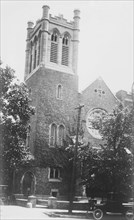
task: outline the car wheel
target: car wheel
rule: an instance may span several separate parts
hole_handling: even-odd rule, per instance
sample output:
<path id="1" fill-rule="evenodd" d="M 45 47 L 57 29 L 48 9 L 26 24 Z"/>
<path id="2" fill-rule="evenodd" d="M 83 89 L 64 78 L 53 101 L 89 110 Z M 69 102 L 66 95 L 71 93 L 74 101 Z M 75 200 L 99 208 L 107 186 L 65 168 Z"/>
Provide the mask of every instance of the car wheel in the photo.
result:
<path id="1" fill-rule="evenodd" d="M 126 219 L 129 220 L 133 220 L 134 219 L 134 215 L 132 210 L 128 210 L 125 214 Z"/>
<path id="2" fill-rule="evenodd" d="M 93 213 L 93 215 L 94 219 L 99 220 L 101 220 L 103 217 L 103 211 L 100 209 L 95 209 Z"/>

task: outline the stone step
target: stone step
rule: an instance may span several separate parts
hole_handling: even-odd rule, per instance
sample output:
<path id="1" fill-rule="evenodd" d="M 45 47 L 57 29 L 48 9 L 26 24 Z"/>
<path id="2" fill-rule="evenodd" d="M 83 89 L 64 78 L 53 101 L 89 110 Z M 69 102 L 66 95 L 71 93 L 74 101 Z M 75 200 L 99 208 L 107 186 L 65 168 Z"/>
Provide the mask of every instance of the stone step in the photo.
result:
<path id="1" fill-rule="evenodd" d="M 37 205 L 48 206 L 48 200 L 41 199 L 37 199 Z"/>

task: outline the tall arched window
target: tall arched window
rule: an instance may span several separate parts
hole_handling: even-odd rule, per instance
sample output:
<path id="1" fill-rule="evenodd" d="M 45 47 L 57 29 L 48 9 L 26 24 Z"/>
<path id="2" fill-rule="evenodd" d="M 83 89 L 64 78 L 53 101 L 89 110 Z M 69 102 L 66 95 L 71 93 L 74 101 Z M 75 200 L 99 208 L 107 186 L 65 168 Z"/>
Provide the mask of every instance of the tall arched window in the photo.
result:
<path id="1" fill-rule="evenodd" d="M 58 53 L 58 33 L 55 31 L 54 31 L 51 36 L 51 47 L 50 58 L 50 62 L 52 62 L 57 63 Z"/>
<path id="2" fill-rule="evenodd" d="M 69 62 L 69 37 L 66 33 L 62 39 L 62 65 L 68 66 Z"/>
<path id="3" fill-rule="evenodd" d="M 41 31 L 38 36 L 38 54 L 37 61 L 37 65 L 39 65 L 40 61 L 40 50 L 41 44 L 40 46 L 41 42 Z"/>
<path id="4" fill-rule="evenodd" d="M 60 146 L 63 146 L 63 141 L 65 137 L 65 129 L 64 125 L 60 125 L 59 127 L 59 131 L 58 140 Z"/>
<path id="5" fill-rule="evenodd" d="M 30 48 L 30 60 L 29 73 L 31 73 L 32 69 L 33 55 L 33 43 L 31 41 Z"/>
<path id="6" fill-rule="evenodd" d="M 35 38 L 34 43 L 34 70 L 36 68 L 37 62 L 37 38 Z"/>
<path id="7" fill-rule="evenodd" d="M 50 132 L 50 146 L 52 146 L 56 145 L 57 141 L 57 126 L 54 122 L 52 125 L 51 123 Z"/>
<path id="8" fill-rule="evenodd" d="M 62 86 L 59 84 L 57 87 L 57 99 L 62 99 Z"/>

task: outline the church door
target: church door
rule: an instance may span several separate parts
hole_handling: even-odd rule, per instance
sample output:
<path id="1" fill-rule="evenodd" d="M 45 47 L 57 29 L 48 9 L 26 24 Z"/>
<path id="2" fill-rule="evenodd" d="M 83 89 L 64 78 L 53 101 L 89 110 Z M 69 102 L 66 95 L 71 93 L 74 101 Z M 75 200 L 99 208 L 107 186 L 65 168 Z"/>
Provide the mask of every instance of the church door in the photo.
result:
<path id="1" fill-rule="evenodd" d="M 22 178 L 22 191 L 23 195 L 27 196 L 35 194 L 35 177 L 33 173 L 29 171 L 25 173 Z"/>

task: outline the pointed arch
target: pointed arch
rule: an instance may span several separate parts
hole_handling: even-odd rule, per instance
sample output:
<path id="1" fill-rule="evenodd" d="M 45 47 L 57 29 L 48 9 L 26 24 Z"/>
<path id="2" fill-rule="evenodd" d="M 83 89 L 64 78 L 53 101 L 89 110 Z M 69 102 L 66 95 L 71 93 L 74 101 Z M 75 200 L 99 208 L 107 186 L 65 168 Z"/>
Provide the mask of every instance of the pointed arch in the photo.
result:
<path id="1" fill-rule="evenodd" d="M 69 41 L 70 44 L 71 37 L 70 33 L 66 31 L 63 33 L 62 34 L 62 40 L 64 37 L 68 37 Z"/>
<path id="2" fill-rule="evenodd" d="M 27 196 L 29 195 L 27 194 L 35 194 L 36 186 L 36 178 L 33 172 L 29 170 L 27 171 L 23 174 L 23 175 L 21 179 L 21 193 Z"/>
<path id="3" fill-rule="evenodd" d="M 56 94 L 56 98 L 61 100 L 62 98 L 62 85 L 60 84 L 57 85 Z"/>
<path id="4" fill-rule="evenodd" d="M 30 45 L 30 59 L 29 68 L 29 72 L 30 74 L 32 70 L 33 58 L 33 42 L 31 40 Z"/>
<path id="5" fill-rule="evenodd" d="M 71 36 L 70 35 L 68 32 L 65 32 L 62 36 L 62 65 L 68 66 L 69 64 L 69 49 Z"/>
<path id="6" fill-rule="evenodd" d="M 37 55 L 38 53 L 37 61 L 37 65 L 41 64 L 40 63 L 40 57 L 41 43 L 41 31 L 40 29 L 38 36 L 38 45 L 37 52 L 38 50 Z"/>
<path id="7" fill-rule="evenodd" d="M 37 65 L 37 36 L 35 36 L 34 41 L 34 64 L 33 62 L 34 66 L 33 64 L 33 69 L 35 69 Z"/>
<path id="8" fill-rule="evenodd" d="M 57 127 L 56 123 L 52 123 L 50 126 L 50 130 L 49 141 L 50 146 L 55 146 L 57 143 Z"/>
<path id="9" fill-rule="evenodd" d="M 65 138 L 65 125 L 64 124 L 60 124 L 58 127 L 58 144 L 61 146 L 63 146 L 63 141 Z"/>
<path id="10" fill-rule="evenodd" d="M 61 34 L 58 28 L 54 28 L 50 30 L 51 37 L 53 33 L 57 33 L 58 37 L 62 36 L 61 35 Z"/>
<path id="11" fill-rule="evenodd" d="M 51 45 L 50 58 L 50 62 L 57 63 L 58 59 L 58 49 L 59 39 L 60 33 L 57 28 L 54 28 L 51 33 Z"/>

